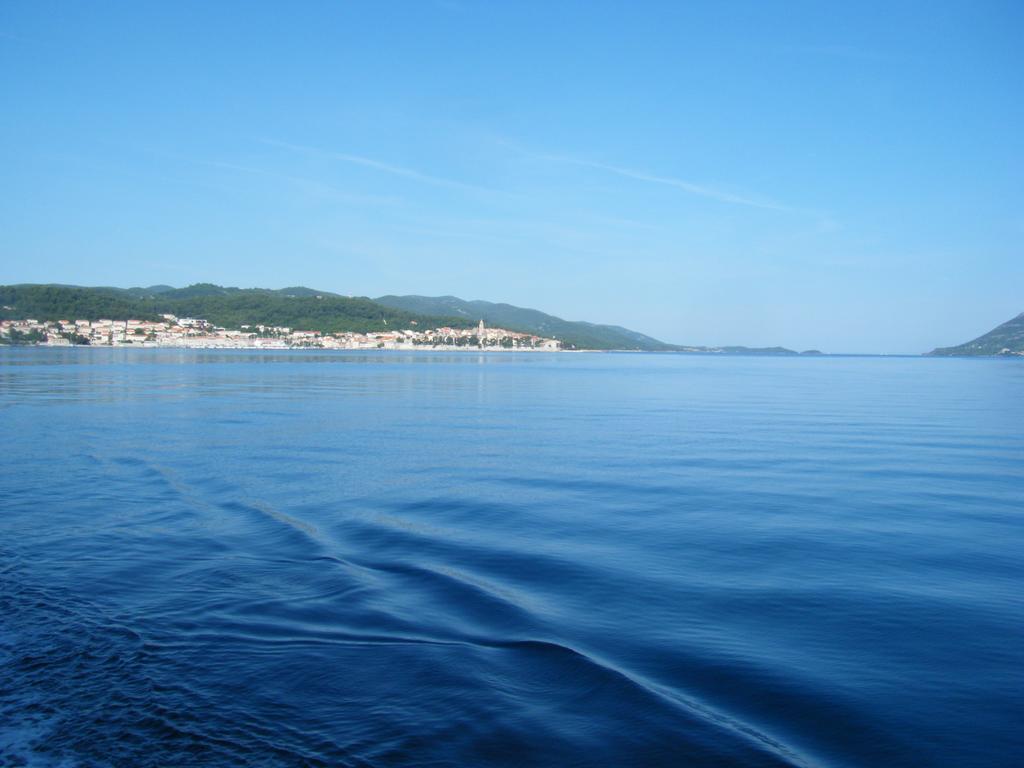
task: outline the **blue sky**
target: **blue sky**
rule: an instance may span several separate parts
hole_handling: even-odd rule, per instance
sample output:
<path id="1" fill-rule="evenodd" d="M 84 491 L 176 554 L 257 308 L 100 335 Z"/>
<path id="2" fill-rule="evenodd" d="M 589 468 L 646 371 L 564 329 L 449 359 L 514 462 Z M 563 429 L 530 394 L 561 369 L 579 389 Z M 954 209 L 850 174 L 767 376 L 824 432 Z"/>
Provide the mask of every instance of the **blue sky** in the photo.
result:
<path id="1" fill-rule="evenodd" d="M 622 324 L 678 343 L 770 345 L 857 352 L 917 352 L 966 340 L 1024 310 L 1024 3 L 913 3 L 371 2 L 7 2 L 0 4 L 0 282 L 55 282 L 119 286 L 199 282 L 274 287 L 301 284 L 347 294 L 445 293 L 535 307 L 564 317 Z"/>

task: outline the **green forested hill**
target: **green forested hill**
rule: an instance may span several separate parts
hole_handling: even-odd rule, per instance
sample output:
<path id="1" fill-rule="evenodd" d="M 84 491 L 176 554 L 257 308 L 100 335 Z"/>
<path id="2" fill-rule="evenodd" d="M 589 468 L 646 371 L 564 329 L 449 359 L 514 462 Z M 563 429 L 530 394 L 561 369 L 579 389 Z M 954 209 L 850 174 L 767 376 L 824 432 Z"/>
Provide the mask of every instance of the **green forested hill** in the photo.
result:
<path id="1" fill-rule="evenodd" d="M 444 325 L 467 327 L 473 323 L 461 318 L 431 317 L 379 305 L 367 298 L 353 298 L 307 289 L 292 288 L 282 290 L 222 288 L 208 284 L 198 284 L 187 288 L 163 290 L 143 289 L 87 288 L 51 285 L 0 286 L 0 318 L 49 320 L 70 319 L 151 319 L 165 313 L 183 317 L 198 317 L 227 328 L 260 324 L 326 332 L 366 332 L 419 326 L 426 328 Z"/>
<path id="2" fill-rule="evenodd" d="M 477 322 L 482 319 L 486 324 L 557 339 L 570 346 L 583 349 L 648 350 L 673 350 L 673 346 L 643 334 L 618 326 L 602 325 L 579 321 L 568 321 L 536 310 L 523 308 L 508 304 L 483 301 L 466 301 L 453 296 L 432 297 L 387 295 L 375 299 L 379 304 L 416 313 L 462 317 L 471 322 Z"/>
<path id="3" fill-rule="evenodd" d="M 34 319 L 42 321 L 109 318 L 117 320 L 136 319 L 155 319 L 156 313 L 153 309 L 140 307 L 138 301 L 119 289 L 95 288 L 84 288 L 55 285 L 15 285 L 11 286 L 0 286 L 0 319 Z"/>
<path id="4" fill-rule="evenodd" d="M 523 308 L 508 304 L 476 300 L 468 301 L 452 296 L 430 297 L 413 295 L 405 296 L 386 295 L 374 300 L 379 303 L 406 311 L 462 317 L 474 322 L 483 319 L 486 324 L 560 340 L 567 348 L 606 350 L 675 351 L 694 353 L 737 355 L 797 355 L 795 351 L 781 347 L 755 348 L 740 346 L 713 347 L 670 344 L 624 327 L 591 323 L 583 321 L 569 321 L 532 309 Z"/>
<path id="5" fill-rule="evenodd" d="M 577 349 L 672 350 L 672 346 L 622 327 L 568 321 L 534 310 L 482 301 L 468 302 L 452 297 L 439 298 L 386 296 L 376 300 L 349 297 L 302 287 L 294 287 L 277 290 L 222 287 L 205 282 L 178 289 L 163 285 L 125 289 L 109 287 L 90 288 L 61 285 L 21 285 L 0 287 L 0 318 L 71 319 L 150 319 L 164 313 L 202 318 L 224 327 L 261 324 L 327 332 L 352 331 L 376 331 L 396 328 L 449 326 L 470 328 L 482 319 L 486 324 L 558 339 Z"/>
<path id="6" fill-rule="evenodd" d="M 935 349 L 929 354 L 937 356 L 970 356 L 1024 353 L 1024 312 L 985 334 L 973 340 L 957 346 Z"/>
<path id="7" fill-rule="evenodd" d="M 796 355 L 786 348 L 710 347 L 672 345 L 623 327 L 566 320 L 539 311 L 484 301 L 465 301 L 456 297 L 384 296 L 374 300 L 363 297 L 349 297 L 303 287 L 272 289 L 225 287 L 199 282 L 181 289 L 163 285 L 129 288 L 29 284 L 0 286 L 0 319 L 74 320 L 81 319 L 156 319 L 163 314 L 204 319 L 224 328 L 236 328 L 242 325 L 268 325 L 323 332 L 366 332 L 412 328 L 426 329 L 447 326 L 462 328 L 475 326 L 481 319 L 488 325 L 560 340 L 568 349 L 668 351 L 716 354 Z"/>

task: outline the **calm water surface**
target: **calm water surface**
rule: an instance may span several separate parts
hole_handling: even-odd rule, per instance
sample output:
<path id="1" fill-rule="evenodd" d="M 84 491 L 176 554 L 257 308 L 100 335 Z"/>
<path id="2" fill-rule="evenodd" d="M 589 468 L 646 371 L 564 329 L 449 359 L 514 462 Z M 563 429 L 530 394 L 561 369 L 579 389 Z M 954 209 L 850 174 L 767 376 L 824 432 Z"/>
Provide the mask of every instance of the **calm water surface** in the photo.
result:
<path id="1" fill-rule="evenodd" d="M 608 354 L 446 354 L 3 349 L 0 366 L 0 765 L 79 766 L 1016 766 L 1024 750 L 1024 361 L 839 358 L 770 359 Z"/>

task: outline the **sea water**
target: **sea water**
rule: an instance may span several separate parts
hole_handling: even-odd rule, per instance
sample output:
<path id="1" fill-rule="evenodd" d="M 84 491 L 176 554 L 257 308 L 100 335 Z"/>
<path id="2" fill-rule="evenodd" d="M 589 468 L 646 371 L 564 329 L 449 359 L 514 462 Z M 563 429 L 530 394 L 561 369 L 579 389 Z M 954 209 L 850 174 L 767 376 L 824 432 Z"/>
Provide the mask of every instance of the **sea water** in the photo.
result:
<path id="1" fill-rule="evenodd" d="M 1024 756 L 1024 361 L 999 359 L 718 357 L 662 354 L 360 353 L 7 348 L 0 355 L 0 766 L 1015 766 Z"/>

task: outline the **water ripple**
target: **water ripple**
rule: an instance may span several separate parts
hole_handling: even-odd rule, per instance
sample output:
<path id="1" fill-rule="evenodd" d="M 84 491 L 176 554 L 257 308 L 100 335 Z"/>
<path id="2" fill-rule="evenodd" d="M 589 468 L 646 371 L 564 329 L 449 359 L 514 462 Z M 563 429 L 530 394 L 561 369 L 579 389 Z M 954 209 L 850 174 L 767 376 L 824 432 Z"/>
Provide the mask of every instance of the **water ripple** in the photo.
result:
<path id="1" fill-rule="evenodd" d="M 715 359 L 657 355 L 528 356 L 76 351 L 0 349 L 0 414 L 5 442 L 0 487 L 0 766 L 731 766 L 1010 766 L 1022 751 L 1020 668 L 1024 665 L 1024 535 L 1020 501 L 1024 487 L 1024 369 L 996 361 Z"/>

